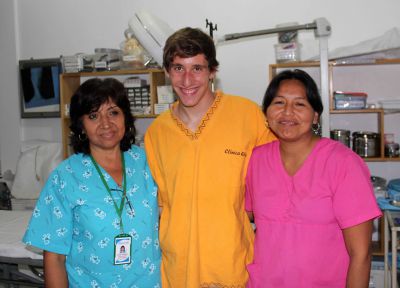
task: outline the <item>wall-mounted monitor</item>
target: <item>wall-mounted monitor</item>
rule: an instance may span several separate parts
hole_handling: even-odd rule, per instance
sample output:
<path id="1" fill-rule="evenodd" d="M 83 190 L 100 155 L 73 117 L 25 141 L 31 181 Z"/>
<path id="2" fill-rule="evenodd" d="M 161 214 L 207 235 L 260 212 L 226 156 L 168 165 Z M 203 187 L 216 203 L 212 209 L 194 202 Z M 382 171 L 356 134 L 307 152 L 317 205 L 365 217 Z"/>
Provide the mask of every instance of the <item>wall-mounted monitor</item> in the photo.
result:
<path id="1" fill-rule="evenodd" d="M 50 58 L 48 59 L 40 59 L 20 60 L 19 63 L 20 90 L 21 106 L 21 118 L 60 117 L 60 88 L 59 77 L 62 72 L 62 67 L 60 58 Z"/>

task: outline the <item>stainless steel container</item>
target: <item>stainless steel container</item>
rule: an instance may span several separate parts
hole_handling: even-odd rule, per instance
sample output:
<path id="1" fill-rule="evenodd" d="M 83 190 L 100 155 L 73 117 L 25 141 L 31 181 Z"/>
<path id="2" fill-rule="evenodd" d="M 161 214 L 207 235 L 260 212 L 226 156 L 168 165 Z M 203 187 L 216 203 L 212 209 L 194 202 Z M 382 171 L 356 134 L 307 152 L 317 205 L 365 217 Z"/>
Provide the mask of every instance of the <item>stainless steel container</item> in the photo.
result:
<path id="1" fill-rule="evenodd" d="M 378 157 L 380 153 L 380 146 L 379 135 L 378 133 L 363 131 L 356 131 L 358 132 L 353 132 L 352 136 L 353 138 L 353 149 L 356 153 L 362 157 Z"/>
<path id="2" fill-rule="evenodd" d="M 342 143 L 346 146 L 350 148 L 350 132 L 349 130 L 339 129 L 335 129 L 330 131 L 330 138 L 334 140 L 338 141 Z"/>
<path id="3" fill-rule="evenodd" d="M 398 143 L 386 143 L 385 146 L 385 156 L 388 157 L 399 157 L 400 155 L 400 147 Z"/>

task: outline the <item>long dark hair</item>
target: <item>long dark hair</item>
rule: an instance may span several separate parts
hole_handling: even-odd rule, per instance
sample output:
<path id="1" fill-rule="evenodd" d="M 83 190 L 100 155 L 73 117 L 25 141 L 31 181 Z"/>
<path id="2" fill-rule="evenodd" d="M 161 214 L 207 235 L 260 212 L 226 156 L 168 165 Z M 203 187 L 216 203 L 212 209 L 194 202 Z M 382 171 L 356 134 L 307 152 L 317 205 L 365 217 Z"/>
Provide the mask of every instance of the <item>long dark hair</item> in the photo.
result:
<path id="1" fill-rule="evenodd" d="M 134 124 L 134 118 L 131 113 L 130 108 L 130 103 L 123 84 L 114 78 L 98 79 L 100 78 L 94 78 L 86 81 L 79 87 L 71 99 L 70 108 L 70 117 L 71 121 L 70 128 L 71 132 L 70 141 L 70 145 L 72 146 L 74 153 L 79 153 L 90 154 L 89 140 L 84 133 L 83 128 L 82 116 L 98 110 L 101 105 L 111 100 L 114 103 L 123 111 L 125 122 L 125 134 L 120 143 L 120 147 L 122 151 L 126 151 L 134 144 L 136 131 Z"/>

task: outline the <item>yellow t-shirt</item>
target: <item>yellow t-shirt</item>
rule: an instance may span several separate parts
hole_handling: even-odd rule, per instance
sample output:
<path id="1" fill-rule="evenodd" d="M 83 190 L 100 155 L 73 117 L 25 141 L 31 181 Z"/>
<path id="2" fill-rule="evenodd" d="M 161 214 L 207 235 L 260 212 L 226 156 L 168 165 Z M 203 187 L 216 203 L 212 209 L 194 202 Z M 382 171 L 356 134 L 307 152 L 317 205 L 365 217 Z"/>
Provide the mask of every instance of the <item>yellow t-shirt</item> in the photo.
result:
<path id="1" fill-rule="evenodd" d="M 145 136 L 146 153 L 153 176 L 159 187 L 159 204 L 162 208 L 160 223 L 160 246 L 162 250 L 162 286 L 174 288 L 223 287 L 244 287 L 247 280 L 246 264 L 252 261 L 254 233 L 244 209 L 244 196 L 245 174 L 252 149 L 256 146 L 275 139 L 274 135 L 265 128 L 265 119 L 259 107 L 249 100 L 241 97 L 226 95 L 218 91 L 214 102 L 204 117 L 196 132 L 192 133 L 169 111 L 164 112 L 150 125 Z"/>

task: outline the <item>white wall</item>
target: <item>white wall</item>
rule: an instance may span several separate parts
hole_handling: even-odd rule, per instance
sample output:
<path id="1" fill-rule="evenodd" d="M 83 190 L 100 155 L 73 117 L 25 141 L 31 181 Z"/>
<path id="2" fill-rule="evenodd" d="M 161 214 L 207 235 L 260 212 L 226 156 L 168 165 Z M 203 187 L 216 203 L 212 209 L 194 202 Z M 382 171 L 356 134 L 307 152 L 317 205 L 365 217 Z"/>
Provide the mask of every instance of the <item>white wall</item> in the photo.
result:
<path id="1" fill-rule="evenodd" d="M 57 0 L 12 0 L 16 2 L 17 20 L 16 49 L 8 49 L 4 57 L 2 48 L 1 63 L 15 61 L 15 52 L 17 59 L 57 57 L 62 54 L 69 55 L 79 52 L 91 53 L 97 47 L 117 48 L 124 39 L 123 33 L 129 20 L 135 12 L 143 8 L 158 16 L 175 29 L 187 26 L 199 27 L 205 29 L 205 18 L 218 25 L 218 35 L 272 28 L 281 23 L 294 22 L 301 24 L 310 23 L 316 18 L 325 17 L 331 23 L 333 32 L 329 40 L 329 48 L 335 48 L 350 45 L 381 34 L 393 27 L 400 27 L 400 0 L 354 0 L 350 1 L 338 0 L 305 0 L 301 1 L 291 0 L 282 1 L 274 0 L 265 1 L 257 0 L 205 0 L 201 1 L 161 0 L 71 0 L 67 1 Z M 217 52 L 220 63 L 219 84 L 226 92 L 245 96 L 260 103 L 268 81 L 268 65 L 275 62 L 273 45 L 277 42 L 277 36 L 267 36 L 254 39 L 244 39 L 219 46 Z M 27 140 L 40 136 L 50 140 L 60 140 L 58 119 L 25 119 L 21 121 L 7 121 L 7 125 L 0 126 L 2 136 L 5 126 L 11 126 L 13 130 L 22 130 L 20 140 Z M 2 96 L 14 101 L 17 96 L 16 79 L 12 81 L 1 80 L 1 90 Z M 313 31 L 300 33 L 298 41 L 318 52 L 318 43 L 314 39 Z M 0 2 L 1 13 L 13 15 L 13 5 L 9 4 L 10 0 Z M 1 155 L 6 155 L 11 147 L 0 140 Z M 18 115 L 20 109 L 13 104 L 11 114 Z M 14 166 L 3 160 L 3 171 Z M 0 43 L 6 35 L 1 34 Z M 1 105 L 0 112 L 6 109 Z M 5 89 L 12 92 L 4 94 Z"/>
<path id="2" fill-rule="evenodd" d="M 14 12 L 14 1 L 0 1 L 0 154 L 1 168 L 0 172 L 9 169 L 15 171 L 16 163 L 19 156 L 20 146 L 19 147 L 20 137 L 20 118 L 17 69 L 16 45 L 15 32 L 16 30 Z"/>

